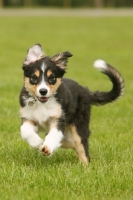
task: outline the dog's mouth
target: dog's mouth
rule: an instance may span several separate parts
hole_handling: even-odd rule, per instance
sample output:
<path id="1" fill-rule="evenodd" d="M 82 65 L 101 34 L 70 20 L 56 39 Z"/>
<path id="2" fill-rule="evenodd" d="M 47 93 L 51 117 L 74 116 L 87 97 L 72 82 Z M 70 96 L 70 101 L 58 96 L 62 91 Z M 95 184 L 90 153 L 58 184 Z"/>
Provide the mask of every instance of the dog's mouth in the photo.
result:
<path id="1" fill-rule="evenodd" d="M 43 103 L 47 102 L 49 98 L 47 97 L 38 97 L 38 100 L 42 103 Z"/>

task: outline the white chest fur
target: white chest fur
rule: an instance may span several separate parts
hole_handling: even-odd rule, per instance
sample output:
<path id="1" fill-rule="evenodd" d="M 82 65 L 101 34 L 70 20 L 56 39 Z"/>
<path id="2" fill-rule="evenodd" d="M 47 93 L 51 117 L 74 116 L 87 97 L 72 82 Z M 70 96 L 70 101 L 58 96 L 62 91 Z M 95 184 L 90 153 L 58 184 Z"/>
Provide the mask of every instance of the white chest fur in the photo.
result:
<path id="1" fill-rule="evenodd" d="M 51 98 L 47 101 L 49 102 L 43 103 L 38 102 L 38 101 L 33 104 L 33 106 L 28 106 L 28 105 L 23 108 L 21 108 L 20 113 L 21 118 L 23 118 L 37 122 L 40 126 L 44 126 L 42 125 L 51 117 L 56 117 L 61 116 L 61 106 L 56 100 L 54 97 Z"/>

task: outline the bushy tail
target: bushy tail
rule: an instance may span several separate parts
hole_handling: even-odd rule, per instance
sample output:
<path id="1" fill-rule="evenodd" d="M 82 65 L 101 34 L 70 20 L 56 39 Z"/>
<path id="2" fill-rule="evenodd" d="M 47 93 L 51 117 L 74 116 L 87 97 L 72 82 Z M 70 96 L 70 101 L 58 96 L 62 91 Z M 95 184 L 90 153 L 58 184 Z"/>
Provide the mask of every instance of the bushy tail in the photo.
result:
<path id="1" fill-rule="evenodd" d="M 112 90 L 111 90 L 108 92 L 98 92 L 100 91 L 91 92 L 91 104 L 94 105 L 98 106 L 99 105 L 103 105 L 109 103 L 110 103 L 116 100 L 124 94 L 124 81 L 120 73 L 114 68 L 105 62 L 106 61 L 100 60 L 98 60 L 94 62 L 94 67 L 98 69 L 104 74 L 108 76 L 113 85 Z"/>

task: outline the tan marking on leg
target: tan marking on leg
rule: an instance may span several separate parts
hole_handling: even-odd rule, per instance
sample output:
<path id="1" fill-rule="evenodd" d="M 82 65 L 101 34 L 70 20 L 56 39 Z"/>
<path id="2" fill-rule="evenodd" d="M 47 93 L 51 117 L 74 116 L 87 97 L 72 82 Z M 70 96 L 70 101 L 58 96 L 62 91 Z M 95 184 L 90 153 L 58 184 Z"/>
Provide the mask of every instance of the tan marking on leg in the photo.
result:
<path id="1" fill-rule="evenodd" d="M 70 126 L 72 135 L 75 143 L 75 148 L 74 148 L 77 154 L 77 156 L 78 156 L 80 161 L 84 164 L 88 164 L 88 159 L 85 153 L 85 150 L 82 143 L 81 144 L 81 139 L 77 132 L 76 127 L 73 125 Z"/>
<path id="2" fill-rule="evenodd" d="M 38 78 L 40 75 L 40 73 L 38 69 L 35 73 L 35 74 Z"/>
<path id="3" fill-rule="evenodd" d="M 49 69 L 47 72 L 47 77 L 49 77 L 52 73 L 51 69 L 50 71 Z"/>
<path id="4" fill-rule="evenodd" d="M 24 117 L 22 120 L 22 124 L 25 122 L 27 122 L 35 126 L 37 126 L 37 123 L 33 121 L 25 119 Z"/>
<path id="5" fill-rule="evenodd" d="M 57 127 L 58 123 L 58 117 L 50 117 L 48 121 L 48 122 L 50 129 L 54 127 L 58 128 Z"/>
<path id="6" fill-rule="evenodd" d="M 73 148 L 75 150 L 78 157 L 80 161 L 84 164 L 88 164 L 88 159 L 85 153 L 85 150 L 83 144 L 81 143 L 81 139 L 77 132 L 76 127 L 74 125 L 70 125 L 70 130 L 69 134 L 72 134 L 67 137 L 67 134 L 66 137 L 66 141 L 65 139 L 62 143 L 62 147 L 67 148 Z"/>
<path id="7" fill-rule="evenodd" d="M 62 142 L 62 146 L 60 147 L 65 148 L 70 148 L 75 149 L 75 143 L 71 130 L 69 125 L 65 127 L 64 138 Z"/>

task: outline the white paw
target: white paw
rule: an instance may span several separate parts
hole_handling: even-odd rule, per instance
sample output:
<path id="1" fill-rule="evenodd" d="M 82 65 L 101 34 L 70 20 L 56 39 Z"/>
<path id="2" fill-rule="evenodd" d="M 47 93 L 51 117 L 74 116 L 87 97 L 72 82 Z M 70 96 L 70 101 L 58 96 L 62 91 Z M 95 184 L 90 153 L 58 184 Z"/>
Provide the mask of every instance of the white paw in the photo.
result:
<path id="1" fill-rule="evenodd" d="M 45 155 L 51 155 L 52 153 L 52 152 L 48 146 L 46 145 L 41 145 L 39 149 L 42 154 Z"/>
<path id="2" fill-rule="evenodd" d="M 28 141 L 29 145 L 34 148 L 39 148 L 41 144 L 42 145 L 43 144 L 43 140 L 41 138 L 37 137 L 31 137 Z"/>

